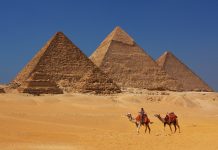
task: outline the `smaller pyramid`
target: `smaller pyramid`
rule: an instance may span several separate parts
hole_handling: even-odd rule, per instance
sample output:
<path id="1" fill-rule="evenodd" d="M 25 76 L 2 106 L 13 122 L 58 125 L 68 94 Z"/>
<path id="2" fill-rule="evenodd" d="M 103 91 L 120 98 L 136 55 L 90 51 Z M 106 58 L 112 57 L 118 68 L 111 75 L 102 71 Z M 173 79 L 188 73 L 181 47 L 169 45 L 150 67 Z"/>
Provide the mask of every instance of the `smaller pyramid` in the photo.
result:
<path id="1" fill-rule="evenodd" d="M 171 76 L 181 83 L 184 91 L 207 91 L 209 92 L 214 90 L 211 88 L 197 75 L 189 68 L 183 63 L 174 55 L 170 52 L 168 51 L 166 52 L 156 60 L 157 64 L 161 67 Z"/>
<path id="2" fill-rule="evenodd" d="M 34 72 L 36 73 L 31 74 L 31 76 L 25 81 L 24 82 L 18 89 L 19 92 L 23 93 L 27 93 L 35 95 L 46 94 L 63 94 L 63 90 L 59 88 L 55 82 L 51 81 L 49 80 L 51 79 L 42 78 L 42 77 L 46 76 L 40 73 Z"/>
<path id="3" fill-rule="evenodd" d="M 0 93 L 5 93 L 4 86 L 0 84 Z"/>
<path id="4" fill-rule="evenodd" d="M 4 89 L 0 87 L 0 93 L 5 93 Z"/>
<path id="5" fill-rule="evenodd" d="M 119 87 L 114 83 L 113 83 L 112 79 L 110 79 L 107 75 L 97 68 L 96 68 L 92 70 L 85 74 L 83 78 L 81 78 L 78 85 L 76 85 L 77 90 L 78 88 L 77 92 L 86 93 L 103 94 L 109 94 L 120 93 L 121 91 Z"/>

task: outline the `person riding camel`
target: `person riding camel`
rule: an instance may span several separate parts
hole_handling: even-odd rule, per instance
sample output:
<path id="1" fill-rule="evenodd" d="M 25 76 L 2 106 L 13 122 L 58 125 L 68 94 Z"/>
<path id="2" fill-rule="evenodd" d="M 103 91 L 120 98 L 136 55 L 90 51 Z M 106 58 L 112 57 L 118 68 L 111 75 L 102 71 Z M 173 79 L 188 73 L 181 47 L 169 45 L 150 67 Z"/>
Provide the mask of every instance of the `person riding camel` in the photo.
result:
<path id="1" fill-rule="evenodd" d="M 147 114 L 145 113 L 144 108 L 141 108 L 140 113 L 139 111 L 141 118 L 141 122 L 142 124 L 145 123 L 145 119 L 147 118 Z"/>

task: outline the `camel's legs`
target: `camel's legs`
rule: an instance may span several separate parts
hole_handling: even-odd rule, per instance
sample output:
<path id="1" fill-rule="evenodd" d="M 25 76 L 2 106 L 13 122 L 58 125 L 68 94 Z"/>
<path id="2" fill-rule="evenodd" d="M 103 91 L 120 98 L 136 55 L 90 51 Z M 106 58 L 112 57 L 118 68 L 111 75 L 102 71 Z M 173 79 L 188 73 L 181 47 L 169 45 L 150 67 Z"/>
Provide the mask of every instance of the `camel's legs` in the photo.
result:
<path id="1" fill-rule="evenodd" d="M 175 131 L 173 132 L 176 133 L 177 127 L 176 129 L 176 124 L 174 124 Z"/>
<path id="2" fill-rule="evenodd" d="M 172 132 L 171 123 L 170 125 L 169 123 L 169 126 L 172 134 Z"/>
<path id="3" fill-rule="evenodd" d="M 178 130 L 179 128 L 179 133 L 182 133 L 180 131 L 180 127 L 177 123 Z"/>
<path id="4" fill-rule="evenodd" d="M 137 133 L 139 134 L 139 130 L 141 125 L 139 122 L 137 129 Z"/>
<path id="5" fill-rule="evenodd" d="M 149 135 L 151 130 L 149 125 L 149 123 L 147 126 L 149 130 Z"/>
<path id="6" fill-rule="evenodd" d="M 164 123 L 164 130 L 165 132 L 166 123 Z"/>
<path id="7" fill-rule="evenodd" d="M 147 131 L 148 126 L 146 124 L 145 126 L 145 134 Z"/>
<path id="8" fill-rule="evenodd" d="M 178 119 L 176 122 L 176 124 L 179 130 L 179 134 L 180 132 L 180 127 L 178 123 Z"/>

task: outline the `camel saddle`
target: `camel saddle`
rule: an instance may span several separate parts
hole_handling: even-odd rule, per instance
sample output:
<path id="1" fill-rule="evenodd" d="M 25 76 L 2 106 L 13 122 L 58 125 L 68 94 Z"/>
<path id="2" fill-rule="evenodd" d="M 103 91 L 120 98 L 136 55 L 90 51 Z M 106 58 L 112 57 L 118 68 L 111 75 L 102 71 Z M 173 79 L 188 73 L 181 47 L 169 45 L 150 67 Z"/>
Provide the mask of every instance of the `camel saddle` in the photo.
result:
<path id="1" fill-rule="evenodd" d="M 167 114 L 165 118 L 165 120 L 171 122 L 176 120 L 177 118 L 177 117 L 174 112 L 170 112 L 172 113 Z"/>
<path id="2" fill-rule="evenodd" d="M 141 122 L 142 118 L 141 114 L 140 116 L 139 114 L 135 119 L 137 120 L 135 121 Z M 144 119 L 143 123 L 149 123 L 150 121 L 150 119 L 149 118 L 145 116 Z"/>

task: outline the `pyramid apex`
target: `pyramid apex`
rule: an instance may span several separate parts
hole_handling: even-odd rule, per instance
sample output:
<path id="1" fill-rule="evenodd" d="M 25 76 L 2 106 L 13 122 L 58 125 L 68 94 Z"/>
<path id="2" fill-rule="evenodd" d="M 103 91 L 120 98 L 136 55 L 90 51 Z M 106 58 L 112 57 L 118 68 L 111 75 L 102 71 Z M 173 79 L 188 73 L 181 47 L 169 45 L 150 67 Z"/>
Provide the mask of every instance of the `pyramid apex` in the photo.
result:
<path id="1" fill-rule="evenodd" d="M 116 26 L 115 29 L 117 28 L 120 29 L 122 28 L 120 26 Z"/>
<path id="2" fill-rule="evenodd" d="M 56 32 L 51 38 L 49 42 L 48 40 L 49 43 L 53 40 L 59 37 L 66 37 L 66 36 L 63 32 L 60 31 Z"/>
<path id="3" fill-rule="evenodd" d="M 55 33 L 55 37 L 56 36 L 64 35 L 64 33 L 60 31 L 59 31 Z"/>
<path id="4" fill-rule="evenodd" d="M 171 56 L 175 57 L 171 51 L 167 50 L 156 60 L 156 61 L 158 65 L 164 67 L 164 65 L 169 57 L 173 57 Z M 176 57 L 176 59 L 177 59 L 177 58 Z"/>
<path id="5" fill-rule="evenodd" d="M 130 45 L 133 45 L 134 43 L 134 39 L 120 27 L 118 26 L 116 26 L 113 30 L 105 39 L 102 43 L 102 44 L 107 43 L 113 41 L 115 41 Z"/>
<path id="6" fill-rule="evenodd" d="M 168 57 L 166 56 L 171 56 L 175 57 L 173 53 L 170 51 L 168 50 L 164 52 L 163 56 Z"/>
<path id="7" fill-rule="evenodd" d="M 70 40 L 63 32 L 59 31 L 55 33 L 52 37 L 47 43 L 48 46 L 50 42 L 51 44 L 53 40 L 54 41 L 55 41 L 59 38 L 63 39 L 62 40 L 66 39 L 64 40 L 69 40 L 70 42 Z M 73 44 L 73 43 L 72 42 L 72 44 Z"/>
<path id="8" fill-rule="evenodd" d="M 116 30 L 123 30 L 120 26 L 117 26 L 113 29 Z"/>
<path id="9" fill-rule="evenodd" d="M 65 34 L 61 31 L 57 31 L 56 34 Z"/>
<path id="10" fill-rule="evenodd" d="M 167 50 L 163 53 L 166 54 L 172 54 L 172 52 L 168 50 Z"/>
<path id="11" fill-rule="evenodd" d="M 116 34 L 117 32 L 118 34 L 122 32 L 128 35 L 129 36 L 120 26 L 116 26 L 112 32 L 112 33 Z"/>

